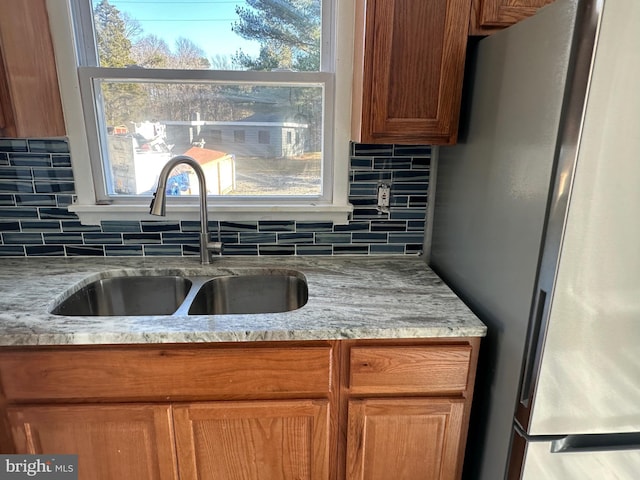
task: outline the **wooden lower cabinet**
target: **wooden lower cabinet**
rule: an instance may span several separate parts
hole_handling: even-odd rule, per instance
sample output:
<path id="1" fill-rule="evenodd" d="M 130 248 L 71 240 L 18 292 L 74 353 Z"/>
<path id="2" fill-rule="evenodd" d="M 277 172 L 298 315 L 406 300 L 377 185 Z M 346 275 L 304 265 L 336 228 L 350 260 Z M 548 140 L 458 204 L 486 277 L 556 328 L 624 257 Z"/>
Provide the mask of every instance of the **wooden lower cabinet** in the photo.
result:
<path id="1" fill-rule="evenodd" d="M 307 342 L 261 342 L 239 344 L 0 348 L 0 453 L 79 454 L 79 478 L 86 480 L 416 480 L 460 480 L 479 343 L 479 338 L 454 339 L 313 341 Z"/>
<path id="2" fill-rule="evenodd" d="M 459 480 L 461 476 L 477 360 L 479 339 L 452 339 L 446 340 L 385 341 L 372 340 L 344 341 L 341 353 L 342 366 L 341 403 L 346 420 L 346 432 L 342 438 L 344 449 L 339 453 L 340 463 L 344 465 L 344 480 Z"/>
<path id="3" fill-rule="evenodd" d="M 267 479 L 294 480 L 327 480 L 329 476 L 329 409 L 327 400 L 293 400 L 287 401 L 223 402 L 164 405 L 87 405 L 33 406 L 10 408 L 8 414 L 16 449 L 20 453 L 43 454 L 77 454 L 79 458 L 79 478 L 107 480 L 198 479 L 252 480 Z"/>
<path id="4" fill-rule="evenodd" d="M 464 446 L 460 443 L 463 427 L 464 400 L 459 399 L 418 398 L 414 399 L 367 399 L 350 401 L 348 409 L 347 452 L 347 480 L 386 480 L 390 479 L 433 480 L 456 479 L 459 453 Z"/>
<path id="5" fill-rule="evenodd" d="M 271 479 L 294 480 L 324 480 L 329 478 L 329 409 L 327 400 L 291 400 L 293 401 L 224 402 L 174 406 L 176 441 L 181 479 L 199 479 L 252 480 Z"/>
<path id="6" fill-rule="evenodd" d="M 173 438 L 170 405 L 61 405 L 57 406 L 23 406 L 7 409 L 17 453 L 42 454 L 78 454 L 78 478 L 85 480 L 135 479 L 140 480 L 167 480 L 178 479 L 176 459 Z"/>

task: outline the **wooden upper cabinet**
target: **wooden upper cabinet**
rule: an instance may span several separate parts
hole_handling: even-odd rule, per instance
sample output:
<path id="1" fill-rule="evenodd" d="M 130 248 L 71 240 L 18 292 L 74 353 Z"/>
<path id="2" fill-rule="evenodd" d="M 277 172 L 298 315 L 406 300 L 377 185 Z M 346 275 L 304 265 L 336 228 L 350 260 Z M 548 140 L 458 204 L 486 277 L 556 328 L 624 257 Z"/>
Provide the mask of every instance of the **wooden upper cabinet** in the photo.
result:
<path id="1" fill-rule="evenodd" d="M 54 55 L 46 7 L 45 0 L 0 1 L 0 137 L 53 137 L 65 135 L 65 129 Z"/>
<path id="2" fill-rule="evenodd" d="M 352 140 L 365 143 L 434 144 L 450 144 L 456 142 L 470 11 L 469 0 L 356 0 L 356 20 L 352 125 Z"/>
<path id="3" fill-rule="evenodd" d="M 470 34 L 475 35 L 485 35 L 509 26 L 517 22 L 535 14 L 538 9 L 553 2 L 555 0 L 472 0 L 472 10 L 470 28 Z"/>

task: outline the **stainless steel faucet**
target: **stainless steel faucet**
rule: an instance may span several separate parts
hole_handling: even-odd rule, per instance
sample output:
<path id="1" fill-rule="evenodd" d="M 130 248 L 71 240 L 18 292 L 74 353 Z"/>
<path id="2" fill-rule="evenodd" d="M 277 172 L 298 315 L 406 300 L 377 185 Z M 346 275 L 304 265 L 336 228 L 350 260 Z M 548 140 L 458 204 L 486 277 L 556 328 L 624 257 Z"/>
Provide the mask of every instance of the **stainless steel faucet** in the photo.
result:
<path id="1" fill-rule="evenodd" d="M 169 175 L 176 166 L 180 164 L 186 164 L 192 167 L 195 172 L 198 179 L 199 186 L 200 206 L 200 256 L 201 264 L 205 265 L 211 263 L 211 252 L 219 253 L 222 249 L 222 242 L 210 242 L 210 233 L 208 229 L 207 191 L 204 171 L 198 162 L 191 157 L 183 155 L 179 155 L 174 157 L 164 166 L 159 175 L 158 184 L 156 191 L 150 205 L 150 213 L 153 215 L 162 216 L 166 216 L 166 191 Z"/>

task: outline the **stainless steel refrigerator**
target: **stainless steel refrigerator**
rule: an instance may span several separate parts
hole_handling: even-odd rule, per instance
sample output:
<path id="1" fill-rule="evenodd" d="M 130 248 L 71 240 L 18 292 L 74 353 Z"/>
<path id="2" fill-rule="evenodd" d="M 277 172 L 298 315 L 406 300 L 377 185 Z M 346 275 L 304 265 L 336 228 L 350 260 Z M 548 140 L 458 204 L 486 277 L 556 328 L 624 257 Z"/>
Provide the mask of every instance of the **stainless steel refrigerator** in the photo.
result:
<path id="1" fill-rule="evenodd" d="M 488 326 L 488 335 L 482 344 L 464 473 L 464 479 L 603 480 L 640 479 L 640 4 L 638 0 L 558 0 L 530 18 L 480 41 L 470 63 L 467 111 L 463 113 L 459 145 L 439 149 L 430 264 Z"/>

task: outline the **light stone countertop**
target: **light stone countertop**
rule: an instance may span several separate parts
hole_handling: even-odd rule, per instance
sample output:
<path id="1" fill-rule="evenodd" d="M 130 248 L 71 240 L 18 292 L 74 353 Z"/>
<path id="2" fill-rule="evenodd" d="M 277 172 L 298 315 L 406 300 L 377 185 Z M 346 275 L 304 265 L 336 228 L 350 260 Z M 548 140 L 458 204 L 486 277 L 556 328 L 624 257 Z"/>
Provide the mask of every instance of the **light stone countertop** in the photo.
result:
<path id="1" fill-rule="evenodd" d="M 217 257 L 210 266 L 200 266 L 197 257 L 136 257 L 0 258 L 0 345 L 128 344 L 306 340 L 332 339 L 468 337 L 484 336 L 487 328 L 419 257 L 379 256 L 307 256 L 279 257 L 264 256 L 260 257 Z M 294 269 L 304 275 L 308 283 L 309 297 L 307 304 L 294 311 L 268 314 L 112 317 L 57 316 L 48 312 L 76 284 L 105 276 L 150 274 L 150 269 L 159 269 L 163 273 L 202 276 L 239 274 L 255 269 Z"/>

